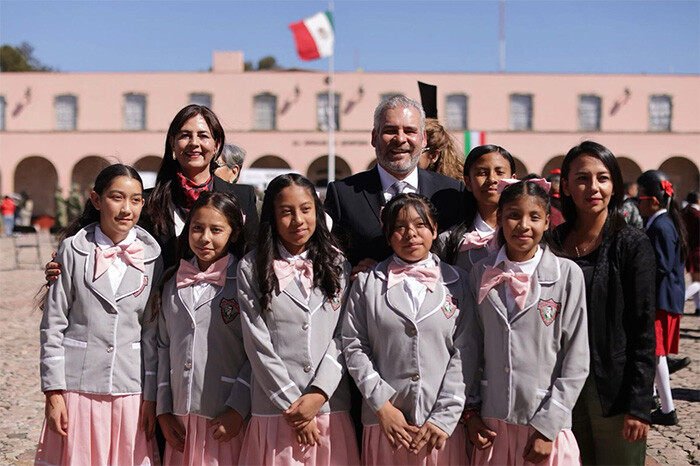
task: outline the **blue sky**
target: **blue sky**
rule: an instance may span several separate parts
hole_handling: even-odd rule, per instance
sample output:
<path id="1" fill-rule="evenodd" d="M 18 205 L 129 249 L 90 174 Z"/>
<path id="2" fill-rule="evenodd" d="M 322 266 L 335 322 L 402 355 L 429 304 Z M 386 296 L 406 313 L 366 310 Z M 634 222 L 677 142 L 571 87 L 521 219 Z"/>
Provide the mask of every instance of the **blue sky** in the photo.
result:
<path id="1" fill-rule="evenodd" d="M 152 0 L 60 1 L 0 0 L 0 43 L 16 45 L 26 41 L 34 46 L 37 59 L 61 71 L 206 71 L 211 65 L 211 50 L 243 50 L 246 60 L 256 63 L 262 56 L 273 55 L 281 66 L 325 70 L 327 59 L 305 62 L 298 59 L 288 24 L 328 8 L 326 1 L 204 1 Z M 700 0 L 665 1 L 608 0 L 507 0 L 506 5 L 506 72 L 586 73 L 667 73 L 700 74 Z M 335 0 L 334 9 L 336 36 L 336 71 L 350 71 L 360 67 L 366 71 L 475 72 L 498 72 L 498 1 Z"/>

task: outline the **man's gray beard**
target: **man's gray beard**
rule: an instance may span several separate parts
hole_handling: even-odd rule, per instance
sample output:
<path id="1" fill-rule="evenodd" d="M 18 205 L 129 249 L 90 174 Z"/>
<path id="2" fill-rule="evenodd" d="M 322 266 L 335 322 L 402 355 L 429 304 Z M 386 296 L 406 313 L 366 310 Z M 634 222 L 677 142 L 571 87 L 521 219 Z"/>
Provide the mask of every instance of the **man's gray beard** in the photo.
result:
<path id="1" fill-rule="evenodd" d="M 397 167 L 398 162 L 391 162 L 384 160 L 383 162 L 381 156 L 377 153 L 375 153 L 378 164 L 388 172 L 398 174 L 402 176 L 406 176 L 414 170 L 418 164 L 422 150 L 418 150 L 416 154 L 413 155 L 409 162 L 409 167 L 406 169 L 398 169 L 402 167 Z"/>

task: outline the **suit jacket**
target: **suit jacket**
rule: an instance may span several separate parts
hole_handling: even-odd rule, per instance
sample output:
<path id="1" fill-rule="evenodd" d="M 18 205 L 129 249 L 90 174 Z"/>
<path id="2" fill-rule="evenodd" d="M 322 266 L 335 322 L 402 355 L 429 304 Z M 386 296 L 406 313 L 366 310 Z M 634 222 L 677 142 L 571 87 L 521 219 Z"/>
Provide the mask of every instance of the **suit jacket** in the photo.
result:
<path id="1" fill-rule="evenodd" d="M 655 252 L 657 269 L 656 274 L 656 309 L 680 314 L 684 313 L 685 289 L 684 265 L 681 259 L 681 253 L 680 238 L 672 220 L 668 213 L 663 213 L 653 220 L 646 232 L 649 237 Z"/>
<path id="2" fill-rule="evenodd" d="M 333 232 L 343 245 L 350 263 L 355 266 L 362 258 L 370 257 L 380 262 L 393 254 L 383 235 L 380 223 L 380 210 L 384 202 L 383 191 L 377 167 L 329 184 L 326 193 L 325 208 L 334 221 Z M 459 222 L 463 217 L 463 207 L 462 194 L 465 186 L 458 181 L 440 174 L 418 168 L 418 192 L 431 200 L 438 212 L 439 231 L 443 231 Z"/>
<path id="3" fill-rule="evenodd" d="M 603 239 L 598 251 L 598 259 L 594 267 L 590 294 L 587 299 L 589 337 L 591 361 L 591 372 L 595 379 L 604 417 L 628 413 L 649 423 L 652 404 L 653 382 L 655 374 L 655 263 L 654 252 L 644 232 L 628 224 L 616 232 L 612 232 L 609 220 L 603 230 Z M 554 233 L 554 240 L 560 249 L 571 229 L 571 222 L 559 226 Z"/>
<path id="4" fill-rule="evenodd" d="M 256 203 L 256 196 L 253 186 L 247 185 L 231 184 L 223 180 L 218 177 L 214 176 L 213 188 L 213 192 L 222 192 L 230 195 L 238 201 L 245 216 L 245 222 L 244 231 L 247 244 L 254 244 L 258 232 L 259 220 Z M 174 224 L 169 224 L 166 232 L 160 235 L 153 234 L 153 225 L 144 207 L 138 224 L 154 235 L 156 239 L 161 247 L 163 260 L 165 269 L 176 265 L 176 256 L 177 236 L 175 232 Z M 147 203 L 154 188 L 144 190 L 144 197 Z"/>

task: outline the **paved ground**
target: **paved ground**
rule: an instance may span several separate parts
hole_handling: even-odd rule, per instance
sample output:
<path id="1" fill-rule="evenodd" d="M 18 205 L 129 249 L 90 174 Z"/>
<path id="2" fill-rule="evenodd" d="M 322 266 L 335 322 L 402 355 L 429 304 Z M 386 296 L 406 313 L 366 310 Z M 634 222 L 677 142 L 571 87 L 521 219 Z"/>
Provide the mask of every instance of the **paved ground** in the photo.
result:
<path id="1" fill-rule="evenodd" d="M 38 368 L 38 329 L 40 314 L 33 306 L 34 297 L 44 281 L 42 271 L 36 268 L 13 270 L 15 263 L 12 240 L 0 237 L 0 464 L 12 464 L 27 465 L 32 463 L 43 418 L 43 396 L 40 391 Z M 680 425 L 672 427 L 652 428 L 648 443 L 647 465 L 666 464 L 672 465 L 687 464 L 700 465 L 700 317 L 686 315 L 682 321 L 680 349 L 682 354 L 694 358 L 691 366 L 672 375 L 671 379 Z M 41 258 L 48 258 L 53 248 L 47 236 L 41 236 Z M 27 261 L 32 259 L 31 250 L 24 250 L 21 259 Z M 693 312 L 692 306 L 687 302 L 686 312 Z"/>

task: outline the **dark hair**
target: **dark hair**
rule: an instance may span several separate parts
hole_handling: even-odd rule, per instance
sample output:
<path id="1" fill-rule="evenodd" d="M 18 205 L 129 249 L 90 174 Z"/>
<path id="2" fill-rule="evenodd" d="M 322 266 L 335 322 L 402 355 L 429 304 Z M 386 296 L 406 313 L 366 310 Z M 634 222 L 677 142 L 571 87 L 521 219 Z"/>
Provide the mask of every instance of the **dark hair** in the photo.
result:
<path id="1" fill-rule="evenodd" d="M 132 167 L 124 164 L 113 164 L 100 171 L 96 178 L 93 189 L 100 197 L 108 187 L 110 187 L 115 178 L 125 176 L 137 180 L 143 189 L 143 183 L 141 178 L 137 171 Z M 96 209 L 92 203 L 91 199 L 87 199 L 85 203 L 84 209 L 80 216 L 64 229 L 60 237 L 60 241 L 75 235 L 79 231 L 87 225 L 100 221 L 100 211 Z M 48 288 L 43 284 L 41 288 L 35 297 L 35 302 L 38 308 L 43 311 L 45 307 Z"/>
<path id="2" fill-rule="evenodd" d="M 686 202 L 690 204 L 697 204 L 699 199 L 700 195 L 697 191 L 691 191 L 687 194 L 686 198 Z"/>
<path id="3" fill-rule="evenodd" d="M 536 183 L 531 181 L 531 177 L 528 177 L 522 181 L 506 186 L 503 190 L 499 199 L 498 207 L 499 215 L 503 212 L 504 207 L 509 204 L 517 201 L 525 196 L 529 196 L 537 198 L 540 204 L 545 211 L 546 215 L 550 215 L 551 211 L 551 199 L 549 193 Z M 550 233 L 549 228 L 543 232 L 540 243 L 551 244 Z M 503 229 L 500 229 L 498 235 L 498 241 L 501 246 L 505 243 L 505 239 Z"/>
<path id="4" fill-rule="evenodd" d="M 92 190 L 101 196 L 117 177 L 124 176 L 137 180 L 143 189 L 143 183 L 141 178 L 137 171 L 132 167 L 124 164 L 113 164 L 100 171 L 95 180 L 94 186 Z M 60 239 L 61 241 L 66 238 L 75 235 L 79 230 L 88 225 L 95 222 L 99 222 L 100 218 L 100 211 L 96 209 L 89 198 L 85 202 L 84 209 L 80 216 L 64 229 Z"/>
<path id="5" fill-rule="evenodd" d="M 613 192 L 608 207 L 608 222 L 613 233 L 627 225 L 621 212 L 624 196 L 624 186 L 621 171 L 618 163 L 611 151 L 602 145 L 592 141 L 585 141 L 569 150 L 562 163 L 562 179 L 568 183 L 568 178 L 572 163 L 579 157 L 586 155 L 599 159 L 606 167 L 610 173 L 613 186 Z M 577 217 L 576 207 L 571 197 L 566 195 L 561 191 L 562 213 L 566 221 L 571 223 L 572 229 Z"/>
<path id="6" fill-rule="evenodd" d="M 657 170 L 648 170 L 640 175 L 637 181 L 639 188 L 643 190 L 645 195 L 652 196 L 657 199 L 662 208 L 666 208 L 679 236 L 680 243 L 681 261 L 685 262 L 688 252 L 688 242 L 686 229 L 674 194 L 668 194 L 662 187 L 662 182 L 670 182 L 669 178 L 664 172 Z"/>
<path id="7" fill-rule="evenodd" d="M 298 174 L 290 173 L 276 176 L 268 185 L 266 190 L 261 211 L 255 263 L 257 279 L 261 295 L 260 301 L 261 309 L 269 310 L 273 292 L 277 279 L 273 269 L 273 260 L 281 258 L 277 247 L 278 235 L 275 213 L 275 201 L 282 190 L 293 185 L 303 187 L 313 199 L 316 216 L 316 225 L 315 230 L 306 244 L 309 260 L 313 263 L 314 287 L 319 287 L 327 298 L 331 299 L 337 295 L 341 286 L 341 276 L 343 271 L 338 258 L 342 254 L 334 238 L 328 229 L 326 222 L 325 212 L 322 204 L 316 193 L 314 185 L 306 178 Z"/>
<path id="8" fill-rule="evenodd" d="M 413 207 L 421 219 L 426 222 L 430 231 L 434 233 L 438 223 L 438 214 L 436 209 L 430 200 L 426 197 L 422 195 L 414 193 L 403 193 L 395 196 L 390 200 L 382 210 L 381 215 L 382 227 L 383 233 L 388 243 L 391 236 L 395 230 L 395 223 L 398 216 L 404 208 Z"/>
<path id="9" fill-rule="evenodd" d="M 471 191 L 465 189 L 463 195 L 463 201 L 465 208 L 465 216 L 463 222 L 456 226 L 448 238 L 441 253 L 447 263 L 455 264 L 458 256 L 460 244 L 465 233 L 471 230 L 478 212 L 477 200 Z M 464 178 L 469 178 L 471 167 L 482 157 L 490 153 L 499 153 L 508 163 L 511 170 L 511 174 L 514 175 L 516 170 L 515 161 L 510 153 L 502 147 L 497 145 L 488 144 L 475 147 L 470 151 L 465 160 L 463 170 L 463 174 Z"/>
<path id="10" fill-rule="evenodd" d="M 215 114 L 206 106 L 191 104 L 180 110 L 171 122 L 166 136 L 164 154 L 157 175 L 155 186 L 148 200 L 147 211 L 153 226 L 153 233 L 157 236 L 167 231 L 168 225 L 173 223 L 171 211 L 171 203 L 181 188 L 178 182 L 174 182 L 177 172 L 181 171 L 180 163 L 174 158 L 171 142 L 179 131 L 190 118 L 201 115 L 206 121 L 214 139 L 219 145 L 219 149 L 211 161 L 209 171 L 212 172 L 217 167 L 216 160 L 224 147 L 225 134 L 223 128 Z"/>
<path id="11" fill-rule="evenodd" d="M 162 307 L 162 294 L 165 283 L 175 275 L 179 268 L 181 259 L 189 260 L 195 255 L 189 244 L 189 231 L 192 218 L 196 211 L 204 207 L 212 207 L 221 213 L 226 219 L 233 233 L 238 232 L 238 236 L 235 242 L 229 242 L 228 252 L 238 259 L 242 257 L 245 245 L 244 224 L 242 209 L 235 198 L 225 193 L 207 191 L 200 194 L 190 211 L 182 231 L 177 239 L 176 258 L 176 265 L 168 269 L 161 280 L 159 290 L 152 304 L 152 316 L 151 320 L 155 320 Z"/>

